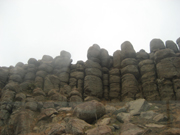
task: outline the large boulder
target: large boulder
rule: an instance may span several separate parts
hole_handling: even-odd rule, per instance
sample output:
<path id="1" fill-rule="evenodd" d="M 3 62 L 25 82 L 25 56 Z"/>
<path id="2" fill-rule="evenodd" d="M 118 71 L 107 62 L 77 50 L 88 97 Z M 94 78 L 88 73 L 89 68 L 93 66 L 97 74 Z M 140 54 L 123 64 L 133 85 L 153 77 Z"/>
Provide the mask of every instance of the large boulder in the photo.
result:
<path id="1" fill-rule="evenodd" d="M 90 59 L 92 58 L 90 57 L 99 58 L 100 54 L 100 49 L 99 45 L 95 44 L 94 44 L 90 47 L 89 48 L 87 54 L 87 58 Z"/>
<path id="2" fill-rule="evenodd" d="M 106 113 L 106 112 L 105 108 L 103 104 L 95 100 L 91 101 L 85 102 L 76 106 L 73 112 L 74 115 L 79 118 L 88 122 L 88 123 L 92 123 L 94 121 L 98 119 Z"/>
<path id="3" fill-rule="evenodd" d="M 157 64 L 159 62 L 163 59 L 169 57 L 175 57 L 176 56 L 173 50 L 166 48 L 168 49 L 164 49 L 156 51 L 154 55 L 154 59 Z"/>
<path id="4" fill-rule="evenodd" d="M 60 81 L 58 77 L 54 75 L 49 75 L 45 78 L 44 83 L 44 92 L 47 93 L 52 89 L 59 89 L 59 87 Z"/>
<path id="5" fill-rule="evenodd" d="M 170 40 L 168 40 L 164 43 L 166 44 L 166 48 L 172 49 L 176 54 L 178 51 L 177 45 L 172 41 Z"/>
<path id="6" fill-rule="evenodd" d="M 107 50 L 105 49 L 101 49 L 100 52 L 100 57 L 101 63 L 100 63 L 102 67 L 109 67 L 110 59 L 110 57 Z"/>
<path id="7" fill-rule="evenodd" d="M 60 53 L 60 55 L 61 57 L 70 59 L 71 58 L 71 54 L 69 52 L 62 50 Z"/>
<path id="8" fill-rule="evenodd" d="M 102 71 L 97 68 L 86 68 L 85 71 L 86 75 L 93 75 L 101 78 L 102 76 Z M 77 79 L 81 79 L 83 78 L 79 78 Z"/>
<path id="9" fill-rule="evenodd" d="M 102 80 L 98 77 L 91 75 L 87 75 L 84 80 L 84 95 L 87 96 L 95 96 L 101 98 L 103 93 L 102 82 Z"/>
<path id="10" fill-rule="evenodd" d="M 159 62 L 156 66 L 158 77 L 158 78 L 162 79 L 163 78 L 168 78 L 170 79 L 174 77 L 180 77 L 180 63 L 179 65 L 180 61 L 180 58 L 178 57 L 169 57 L 171 58 L 166 58 L 161 60 L 161 62 Z"/>
<path id="11" fill-rule="evenodd" d="M 122 43 L 121 46 L 121 51 L 122 57 L 123 59 L 128 58 L 136 58 L 136 53 L 132 45 L 129 41 L 126 41 Z"/>
<path id="12" fill-rule="evenodd" d="M 152 39 L 150 43 L 150 52 L 154 52 L 161 49 L 165 49 L 165 47 L 163 41 L 160 39 Z"/>

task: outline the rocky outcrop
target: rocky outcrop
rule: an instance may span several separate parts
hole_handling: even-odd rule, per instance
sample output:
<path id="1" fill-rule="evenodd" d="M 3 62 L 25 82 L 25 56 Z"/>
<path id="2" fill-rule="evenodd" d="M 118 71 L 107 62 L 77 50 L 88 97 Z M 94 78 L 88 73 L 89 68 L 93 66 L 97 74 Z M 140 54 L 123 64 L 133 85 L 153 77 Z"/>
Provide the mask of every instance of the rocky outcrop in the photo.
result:
<path id="1" fill-rule="evenodd" d="M 148 101 L 166 101 L 168 105 L 169 101 L 180 100 L 180 42 L 180 38 L 178 38 L 175 44 L 172 40 L 165 41 L 165 45 L 161 39 L 153 39 L 150 43 L 150 54 L 143 50 L 136 53 L 131 43 L 128 40 L 121 44 L 121 50 L 116 50 L 111 57 L 107 50 L 99 47 L 101 46 L 95 44 L 90 47 L 87 52 L 87 56 L 88 60 L 84 61 L 79 61 L 75 64 L 72 64 L 71 55 L 69 52 L 61 51 L 59 56 L 54 58 L 48 55 L 44 55 L 39 61 L 34 58 L 30 58 L 26 64 L 19 62 L 14 66 L 6 67 L 0 67 L 0 129 L 3 134 L 25 134 L 29 132 L 35 132 L 45 134 L 74 134 L 68 131 L 72 129 L 78 134 L 91 134 L 95 133 L 100 134 L 110 134 L 115 133 L 116 130 L 119 130 L 119 125 L 113 125 L 109 126 L 110 123 L 114 123 L 118 121 L 121 123 L 125 123 L 133 128 L 125 131 L 126 128 L 122 126 L 121 134 L 129 134 L 132 132 L 139 134 L 143 132 L 143 134 L 150 132 L 133 125 L 130 120 L 132 115 L 158 122 L 162 122 L 170 120 L 170 116 L 160 113 L 158 114 L 153 111 L 145 112 L 148 111 L 139 108 L 144 108 L 148 104 L 143 102 L 135 104 L 134 100 L 142 99 Z M 121 108 L 116 108 L 116 105 L 112 106 L 108 105 L 104 106 L 101 101 L 104 103 L 109 102 L 113 104 L 117 103 L 132 101 L 132 102 Z M 164 127 L 164 125 L 159 125 L 152 123 L 145 125 L 148 127 Z M 111 113 L 116 116 L 116 120 L 109 118 L 108 115 L 103 115 Z M 86 122 L 93 123 L 97 123 L 96 127 L 89 126 Z M 32 119 L 27 122 L 22 122 L 26 117 Z M 80 119 L 73 118 L 68 120 L 64 117 L 71 117 L 74 116 Z M 50 122 L 60 122 L 56 126 Z M 139 109 L 135 114 L 132 110 Z M 65 107 L 69 107 L 72 109 L 61 109 Z M 105 130 L 102 125 L 106 123 Z M 75 124 L 75 123 L 79 123 L 82 127 Z M 90 128 L 87 131 L 86 127 Z M 166 131 L 170 132 L 174 131 Z"/>

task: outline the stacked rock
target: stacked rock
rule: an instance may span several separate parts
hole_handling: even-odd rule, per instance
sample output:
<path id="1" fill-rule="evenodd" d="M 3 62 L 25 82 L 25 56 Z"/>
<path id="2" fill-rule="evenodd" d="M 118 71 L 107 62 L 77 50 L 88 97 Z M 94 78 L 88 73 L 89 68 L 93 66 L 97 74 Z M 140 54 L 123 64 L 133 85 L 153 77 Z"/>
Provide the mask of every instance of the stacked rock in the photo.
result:
<path id="1" fill-rule="evenodd" d="M 103 89 L 103 96 L 107 101 L 109 98 L 109 68 L 111 67 L 110 62 L 110 57 L 108 51 L 105 49 L 101 49 L 100 52 L 100 59 L 101 63 L 100 63 L 102 67 L 102 75 Z"/>
<path id="2" fill-rule="evenodd" d="M 175 48 L 174 45 L 176 43 L 170 42 L 166 42 L 167 46 L 165 49 L 164 43 L 159 39 L 153 39 L 150 43 L 150 51 L 154 53 L 152 58 L 156 64 L 157 74 L 158 77 L 157 82 L 159 91 L 161 98 L 161 100 L 166 100 L 164 101 L 176 99 L 175 98 L 175 92 L 173 86 L 173 82 L 172 80 L 178 77 L 179 79 L 180 75 L 180 68 L 179 61 L 180 63 L 180 58 L 176 56 L 174 49 Z"/>
<path id="3" fill-rule="evenodd" d="M 22 62 L 18 62 L 20 63 L 17 63 L 15 67 L 13 67 L 10 69 L 10 73 L 9 82 L 15 82 L 19 84 L 23 82 L 24 76 L 26 72 L 25 68 L 24 70 L 24 64 Z"/>
<path id="4" fill-rule="evenodd" d="M 102 81 L 101 77 L 102 79 L 102 68 L 100 64 L 100 50 L 101 50 L 99 46 L 100 45 L 95 44 L 88 49 L 88 53 L 87 55 L 88 59 L 85 63 L 85 70 L 84 87 L 84 97 L 86 98 L 88 96 L 94 96 L 100 98 L 102 98 L 103 94 Z"/>
<path id="5" fill-rule="evenodd" d="M 52 72 L 53 68 L 52 64 L 53 58 L 51 56 L 45 55 L 41 58 L 43 59 L 39 61 L 40 65 L 39 63 L 38 71 L 36 72 L 35 85 L 38 89 L 39 88 L 44 89 L 44 84 L 46 76 Z"/>
<path id="6" fill-rule="evenodd" d="M 122 84 L 122 86 L 121 97 L 124 102 L 125 98 L 127 100 L 132 100 L 136 98 L 136 95 L 139 91 L 140 93 L 137 80 L 139 77 L 138 62 L 135 58 L 136 58 L 136 53 L 132 45 L 129 41 L 125 41 L 125 42 L 121 44 L 121 61 L 122 59 L 121 66 Z"/>
<path id="7" fill-rule="evenodd" d="M 54 75 L 58 76 L 60 81 L 60 88 L 63 88 L 63 86 L 68 84 L 69 82 L 70 66 L 72 61 L 71 59 L 71 55 L 70 53 L 65 51 L 61 51 L 60 54 L 60 56 L 58 56 L 54 59 L 53 63 L 54 67 L 54 72 L 53 70 Z"/>
<path id="8" fill-rule="evenodd" d="M 120 99 L 120 70 L 117 68 L 111 68 L 109 72 L 109 87 L 110 89 L 109 93 L 109 97 L 111 100 L 114 99 Z"/>
<path id="9" fill-rule="evenodd" d="M 139 67 L 141 75 L 141 80 L 143 95 L 145 99 L 149 101 L 152 100 L 150 101 L 155 101 L 160 100 L 160 98 L 156 83 L 156 71 L 154 61 L 150 59 L 145 59 L 147 60 L 143 60 L 139 63 Z"/>
<path id="10" fill-rule="evenodd" d="M 77 105 L 83 102 L 82 98 L 82 94 L 78 91 L 77 90 L 75 87 L 70 93 L 69 97 L 70 95 L 69 102 L 69 106 L 73 108 Z"/>
<path id="11" fill-rule="evenodd" d="M 9 68 L 5 67 L 0 67 L 0 89 L 4 89 L 2 88 L 7 84 L 8 80 L 9 72 Z"/>
<path id="12" fill-rule="evenodd" d="M 77 61 L 77 62 L 76 64 L 72 64 L 71 66 L 71 70 L 69 84 L 73 90 L 75 87 L 76 89 L 79 93 L 83 95 L 83 91 L 84 79 L 84 75 L 85 77 L 84 72 L 84 67 L 85 69 L 84 64 L 84 62 L 82 61 Z"/>

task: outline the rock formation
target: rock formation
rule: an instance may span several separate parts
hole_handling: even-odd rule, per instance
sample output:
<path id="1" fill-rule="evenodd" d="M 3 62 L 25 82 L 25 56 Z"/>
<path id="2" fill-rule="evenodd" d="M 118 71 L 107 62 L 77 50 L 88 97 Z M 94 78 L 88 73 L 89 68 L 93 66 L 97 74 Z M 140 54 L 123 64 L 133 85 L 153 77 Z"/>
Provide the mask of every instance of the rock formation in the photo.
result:
<path id="1" fill-rule="evenodd" d="M 73 125 L 75 132 L 83 134 L 85 126 L 91 128 L 93 128 L 87 122 L 93 123 L 92 122 L 105 114 L 105 110 L 103 104 L 90 100 L 103 101 L 132 101 L 140 98 L 144 98 L 148 101 L 165 101 L 180 100 L 180 49 L 180 38 L 178 38 L 175 44 L 172 40 L 165 41 L 165 45 L 161 39 L 153 39 L 150 43 L 150 54 L 142 50 L 136 53 L 131 43 L 128 40 L 121 44 L 121 50 L 116 50 L 111 57 L 107 50 L 99 47 L 101 46 L 95 44 L 90 47 L 87 52 L 87 62 L 79 61 L 75 64 L 72 64 L 71 55 L 69 52 L 61 51 L 59 56 L 53 58 L 45 54 L 40 61 L 34 58 L 30 58 L 26 64 L 19 62 L 15 66 L 5 67 L 0 67 L 0 127 L 3 126 L 8 125 L 7 129 L 2 130 L 3 132 L 10 130 L 9 134 L 25 134 L 31 132 L 28 126 L 32 126 L 37 120 L 33 119 L 37 112 L 41 114 L 40 115 L 37 121 L 41 121 L 51 116 L 54 121 L 59 121 L 52 117 L 58 115 L 58 110 L 64 112 L 60 109 L 63 108 L 68 109 L 70 107 L 75 110 L 74 113 L 79 118 L 86 121 L 70 118 L 65 120 L 68 126 L 57 125 L 57 134 L 65 133 L 65 129 L 71 129 Z M 93 116 L 96 114 L 89 114 L 87 113 L 82 115 L 83 111 L 90 109 L 88 105 L 98 107 L 94 111 L 100 110 L 98 116 Z M 121 117 L 129 117 L 129 115 L 123 114 L 118 114 L 118 120 L 123 121 Z M 27 117 L 31 119 L 25 123 L 22 122 Z M 78 127 L 74 122 L 82 124 L 82 127 Z M 96 129 L 92 129 L 86 132 L 90 134 Z M 107 127 L 107 132 L 111 132 L 111 128 Z M 83 100 L 87 103 L 83 105 Z M 53 127 L 55 125 L 49 125 L 49 127 Z M 42 125 L 40 122 L 36 125 Z M 17 124 L 17 127 L 16 127 L 12 124 Z M 99 129 L 104 128 L 100 126 Z M 72 134 L 72 132 L 66 132 Z M 46 130 L 45 132 L 50 132 Z"/>

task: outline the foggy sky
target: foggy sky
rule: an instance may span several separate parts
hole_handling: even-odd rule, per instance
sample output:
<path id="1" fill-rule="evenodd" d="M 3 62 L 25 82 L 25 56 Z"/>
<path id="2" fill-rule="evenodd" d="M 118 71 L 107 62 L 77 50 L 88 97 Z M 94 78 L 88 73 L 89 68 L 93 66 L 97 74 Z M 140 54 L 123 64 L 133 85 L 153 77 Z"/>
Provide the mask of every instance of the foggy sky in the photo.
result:
<path id="1" fill-rule="evenodd" d="M 104 48 L 112 55 L 116 50 L 120 49 L 120 45 L 125 41 L 129 41 L 133 44 L 134 48 L 137 52 L 141 49 L 143 49 L 149 52 L 149 43 L 154 38 L 161 38 L 164 42 L 167 40 L 172 40 L 176 43 L 176 39 L 180 37 L 180 19 L 179 15 L 180 11 L 180 0 L 0 0 L 0 66 L 7 66 L 14 65 L 18 62 L 22 62 L 26 64 L 29 58 L 41 59 L 44 54 L 54 57 L 60 55 L 60 50 L 65 50 L 71 53 L 74 64 L 79 60 L 85 61 L 87 58 L 87 51 L 89 47 L 95 43 Z"/>

